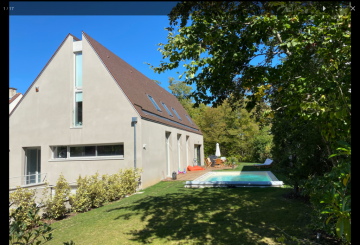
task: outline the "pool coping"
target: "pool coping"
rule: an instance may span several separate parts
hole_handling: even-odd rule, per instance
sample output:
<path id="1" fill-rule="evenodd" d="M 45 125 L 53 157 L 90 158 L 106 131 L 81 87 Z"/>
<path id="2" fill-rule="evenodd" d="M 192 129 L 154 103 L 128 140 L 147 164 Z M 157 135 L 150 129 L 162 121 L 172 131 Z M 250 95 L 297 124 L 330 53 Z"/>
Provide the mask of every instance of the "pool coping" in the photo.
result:
<path id="1" fill-rule="evenodd" d="M 193 188 L 216 187 L 283 187 L 283 181 L 279 181 L 274 174 L 270 171 L 231 171 L 224 172 L 210 171 L 192 181 L 186 181 L 185 186 L 185 188 Z M 201 181 L 201 179 L 203 179 L 215 173 L 220 173 L 221 175 L 225 175 L 228 173 L 235 173 L 233 172 L 238 172 L 239 174 L 242 172 L 266 172 L 271 179 L 271 181 Z"/>

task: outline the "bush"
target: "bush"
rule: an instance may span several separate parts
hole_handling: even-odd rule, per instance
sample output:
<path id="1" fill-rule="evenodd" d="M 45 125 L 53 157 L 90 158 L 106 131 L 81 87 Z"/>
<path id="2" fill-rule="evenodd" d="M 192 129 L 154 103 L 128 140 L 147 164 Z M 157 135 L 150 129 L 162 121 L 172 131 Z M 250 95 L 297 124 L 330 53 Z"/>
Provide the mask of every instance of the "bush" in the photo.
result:
<path id="1" fill-rule="evenodd" d="M 9 198 L 10 205 L 14 205 L 16 207 L 21 207 L 19 206 L 23 207 L 17 211 L 16 212 L 16 208 L 11 208 L 9 211 L 9 216 L 14 216 L 17 221 L 21 222 L 23 221 L 28 227 L 31 223 L 33 221 L 29 218 L 28 213 L 30 211 L 34 211 L 34 207 L 36 207 L 35 197 L 36 193 L 36 189 L 28 189 L 20 188 L 20 186 L 18 186 L 16 191 L 10 193 Z M 40 220 L 40 216 L 36 214 L 36 218 L 35 216 L 36 221 Z"/>
<path id="2" fill-rule="evenodd" d="M 38 215 L 39 209 L 34 202 L 28 210 L 29 210 L 26 214 L 29 223 L 25 223 L 25 221 L 17 218 L 17 217 L 21 217 L 24 210 L 22 206 L 20 206 L 16 209 L 14 211 L 9 217 L 9 244 L 19 244 L 28 245 L 37 244 L 37 245 L 42 243 L 42 240 L 44 240 L 43 244 L 52 239 L 52 231 L 54 230 L 50 225 L 44 224 L 38 219 Z M 37 240 L 42 237 L 44 239 Z"/>
<path id="3" fill-rule="evenodd" d="M 125 195 L 121 186 L 119 173 L 118 173 L 111 175 L 107 175 L 107 174 L 102 176 L 102 180 L 103 180 L 106 191 L 105 194 L 105 198 L 107 202 L 115 201 Z"/>
<path id="4" fill-rule="evenodd" d="M 88 194 L 90 183 L 90 179 L 86 175 L 83 179 L 80 174 L 77 180 L 77 187 L 76 194 L 70 196 L 70 203 L 74 212 L 84 212 L 88 211 L 91 207 L 91 201 L 89 193 Z"/>
<path id="5" fill-rule="evenodd" d="M 46 187 L 43 192 L 43 196 L 45 196 L 46 197 L 40 201 L 44 204 L 44 212 L 49 218 L 53 218 L 56 219 L 64 215 L 66 212 L 65 202 L 68 200 L 71 189 L 71 188 L 68 183 L 64 177 L 61 172 L 59 179 L 58 179 L 54 188 L 55 192 L 55 194 L 53 197 L 51 192 L 50 194 L 49 185 L 47 181 L 46 183 Z"/>
<path id="6" fill-rule="evenodd" d="M 136 169 L 136 171 L 133 170 L 135 169 L 130 168 L 128 169 L 121 169 L 119 170 L 120 180 L 120 184 L 123 190 L 123 192 L 125 195 L 129 195 L 135 192 L 136 192 L 136 188 L 137 188 L 141 180 L 137 181 L 140 177 L 140 175 L 142 171 L 142 169 Z"/>
<path id="7" fill-rule="evenodd" d="M 106 202 L 117 200 L 128 194 L 135 193 L 140 181 L 140 175 L 143 169 L 136 169 L 136 171 L 132 168 L 127 169 L 120 169 L 118 173 L 111 175 L 103 174 L 100 180 L 98 172 L 90 177 L 86 176 L 83 178 L 79 177 L 77 181 L 78 187 L 75 195 L 70 196 L 70 203 L 72 206 L 72 210 L 76 212 L 84 212 L 88 211 L 91 207 L 100 207 Z"/>
<path id="8" fill-rule="evenodd" d="M 105 182 L 100 179 L 99 178 L 99 174 L 97 171 L 96 174 L 91 176 L 90 179 L 89 192 L 91 203 L 91 207 L 99 207 L 103 205 L 103 204 L 106 200 L 106 198 Z"/>

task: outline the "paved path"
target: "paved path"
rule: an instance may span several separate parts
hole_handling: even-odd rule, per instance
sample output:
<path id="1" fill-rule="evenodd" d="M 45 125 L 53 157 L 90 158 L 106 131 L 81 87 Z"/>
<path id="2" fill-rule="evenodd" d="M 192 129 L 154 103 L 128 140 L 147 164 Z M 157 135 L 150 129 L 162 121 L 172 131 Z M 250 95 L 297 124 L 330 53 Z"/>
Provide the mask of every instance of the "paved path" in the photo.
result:
<path id="1" fill-rule="evenodd" d="M 164 180 L 165 181 L 184 181 L 193 180 L 210 171 L 217 170 L 227 169 L 231 169 L 231 167 L 218 168 L 212 167 L 208 167 L 210 168 L 205 168 L 205 170 L 197 171 L 187 171 L 187 173 L 185 174 L 178 174 L 176 180 L 173 180 L 170 178 L 169 177 Z M 204 166 L 200 166 L 203 167 L 204 169 Z"/>

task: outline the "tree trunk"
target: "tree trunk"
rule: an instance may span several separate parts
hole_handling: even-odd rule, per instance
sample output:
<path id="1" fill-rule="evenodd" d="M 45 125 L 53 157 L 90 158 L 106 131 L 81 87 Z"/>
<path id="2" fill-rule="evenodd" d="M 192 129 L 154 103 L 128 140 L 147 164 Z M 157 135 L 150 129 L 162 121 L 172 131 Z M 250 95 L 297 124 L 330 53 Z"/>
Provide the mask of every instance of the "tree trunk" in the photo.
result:
<path id="1" fill-rule="evenodd" d="M 295 194 L 298 194 L 299 192 L 299 186 L 298 181 L 295 181 L 294 186 L 294 190 Z"/>

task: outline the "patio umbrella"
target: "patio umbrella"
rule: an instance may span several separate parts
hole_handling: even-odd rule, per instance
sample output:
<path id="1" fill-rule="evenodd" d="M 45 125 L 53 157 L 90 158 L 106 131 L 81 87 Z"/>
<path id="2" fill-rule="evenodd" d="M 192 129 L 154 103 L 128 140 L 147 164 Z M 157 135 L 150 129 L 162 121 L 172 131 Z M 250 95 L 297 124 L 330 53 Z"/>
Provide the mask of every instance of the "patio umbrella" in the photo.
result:
<path id="1" fill-rule="evenodd" d="M 222 156 L 221 155 L 220 152 L 219 143 L 216 143 L 216 151 L 215 155 L 218 157 Z"/>

